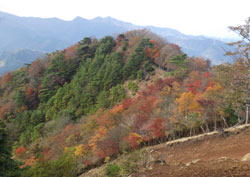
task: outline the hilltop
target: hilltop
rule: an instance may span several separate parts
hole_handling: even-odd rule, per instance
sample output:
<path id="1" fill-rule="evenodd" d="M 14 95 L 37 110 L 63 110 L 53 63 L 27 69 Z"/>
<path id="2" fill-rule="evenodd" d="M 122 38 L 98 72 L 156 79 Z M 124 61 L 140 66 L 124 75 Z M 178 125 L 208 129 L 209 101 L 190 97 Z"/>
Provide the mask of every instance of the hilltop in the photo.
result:
<path id="1" fill-rule="evenodd" d="M 52 52 L 56 50 L 61 50 L 79 41 L 83 38 L 89 36 L 98 38 L 98 39 L 108 35 L 116 35 L 130 30 L 141 29 L 147 29 L 161 36 L 171 43 L 179 45 L 185 53 L 186 53 L 190 56 L 199 57 L 203 57 L 211 60 L 213 64 L 219 64 L 225 62 L 230 62 L 232 58 L 224 56 L 224 52 L 230 48 L 222 41 L 207 37 L 186 35 L 176 30 L 168 28 L 162 28 L 150 26 L 140 26 L 125 22 L 109 17 L 102 18 L 101 16 L 90 20 L 78 17 L 70 21 L 67 21 L 56 18 L 49 18 L 21 17 L 6 13 L 0 11 L 0 23 L 1 27 L 0 32 L 0 54 L 3 52 L 13 53 L 13 51 L 24 50 L 37 51 L 41 53 L 45 53 Z M 16 59 L 8 58 L 0 58 L 6 60 L 11 60 L 7 63 L 5 68 L 0 68 L 0 72 L 8 71 L 16 69 L 17 68 L 7 64 L 14 62 Z M 20 68 L 24 64 L 30 61 L 24 59 L 22 62 L 16 63 Z M 31 59 L 35 60 L 37 56 L 36 55 Z"/>
<path id="2" fill-rule="evenodd" d="M 244 122 L 249 123 L 245 118 L 245 108 L 244 103 L 249 82 L 247 78 L 249 70 L 245 58 L 241 58 L 234 63 L 212 66 L 209 60 L 201 58 L 187 56 L 178 45 L 170 43 L 153 33 L 146 30 L 133 30 L 114 36 L 107 36 L 100 39 L 86 37 L 73 45 L 61 50 L 53 52 L 15 71 L 7 73 L 0 78 L 0 116 L 1 122 L 0 133 L 9 137 L 8 141 L 12 146 L 13 158 L 20 162 L 19 167 L 23 177 L 50 177 L 54 176 L 75 177 L 95 167 L 108 162 L 123 154 L 131 153 L 146 146 L 150 146 L 179 138 L 205 133 L 221 128 L 226 128 Z M 113 170 L 117 171 L 117 167 L 111 168 L 107 175 L 112 176 Z M 2 122 L 7 126 L 2 129 Z M 244 79 L 239 82 L 239 78 Z"/>

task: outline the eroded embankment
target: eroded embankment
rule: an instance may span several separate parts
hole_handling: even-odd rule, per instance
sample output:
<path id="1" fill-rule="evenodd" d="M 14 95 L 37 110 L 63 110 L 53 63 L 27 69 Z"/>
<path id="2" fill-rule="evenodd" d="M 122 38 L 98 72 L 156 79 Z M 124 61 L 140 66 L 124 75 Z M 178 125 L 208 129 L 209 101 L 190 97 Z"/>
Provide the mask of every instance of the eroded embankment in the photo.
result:
<path id="1" fill-rule="evenodd" d="M 145 158 L 149 161 L 140 164 L 150 163 L 150 161 L 163 160 L 167 163 L 162 165 L 151 163 L 154 166 L 138 166 L 138 170 L 132 174 L 129 175 L 134 176 L 217 176 L 247 176 L 250 172 L 250 167 L 248 163 L 239 161 L 245 154 L 250 153 L 250 124 L 246 124 L 235 127 L 228 128 L 223 131 L 215 131 L 190 137 L 183 138 L 156 145 L 149 147 L 143 148 L 144 153 L 143 157 L 148 156 L 152 157 L 154 156 L 159 159 L 149 158 Z M 98 168 L 93 169 L 88 172 L 80 176 L 82 177 L 86 176 L 91 177 L 99 177 L 104 176 L 106 164 Z M 126 158 L 124 155 L 110 163 L 119 163 L 119 158 Z M 195 163 L 189 163 L 191 162 L 197 162 Z M 196 173 L 192 172 L 196 170 Z"/>

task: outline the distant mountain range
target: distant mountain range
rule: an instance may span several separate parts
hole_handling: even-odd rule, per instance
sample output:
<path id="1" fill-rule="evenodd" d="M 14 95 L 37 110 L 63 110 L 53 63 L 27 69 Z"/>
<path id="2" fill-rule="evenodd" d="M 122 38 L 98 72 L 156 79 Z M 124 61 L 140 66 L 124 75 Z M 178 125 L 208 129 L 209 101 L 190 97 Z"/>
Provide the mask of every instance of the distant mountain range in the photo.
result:
<path id="1" fill-rule="evenodd" d="M 15 69 L 21 66 L 25 63 L 29 63 L 36 58 L 41 56 L 46 53 L 62 49 L 75 43 L 85 37 L 90 36 L 99 38 L 108 35 L 115 35 L 130 30 L 146 28 L 166 39 L 168 42 L 175 43 L 182 47 L 182 50 L 190 56 L 199 56 L 211 59 L 213 64 L 221 64 L 219 63 L 230 61 L 230 59 L 224 56 L 224 49 L 228 49 L 228 46 L 222 41 L 207 37 L 186 35 L 176 30 L 168 28 L 162 28 L 150 26 L 138 26 L 109 17 L 103 18 L 99 17 L 89 20 L 79 17 L 77 17 L 71 21 L 67 21 L 56 18 L 21 17 L 2 12 L 0 12 L 0 74 L 7 71 Z"/>
<path id="2" fill-rule="evenodd" d="M 28 64 L 35 60 L 34 59 L 42 57 L 45 55 L 43 52 L 30 50 L 28 49 L 19 49 L 21 50 L 5 51 L 0 54 L 0 75 L 6 72 L 17 69 L 25 64 Z"/>

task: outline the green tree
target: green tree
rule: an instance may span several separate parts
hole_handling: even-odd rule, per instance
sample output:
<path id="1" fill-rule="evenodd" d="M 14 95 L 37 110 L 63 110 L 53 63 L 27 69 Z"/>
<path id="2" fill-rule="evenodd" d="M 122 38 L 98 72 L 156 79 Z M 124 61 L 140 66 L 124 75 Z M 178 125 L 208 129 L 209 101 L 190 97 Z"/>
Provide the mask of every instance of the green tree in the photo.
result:
<path id="1" fill-rule="evenodd" d="M 76 161 L 72 155 L 68 154 L 63 154 L 59 159 L 50 161 L 39 162 L 33 167 L 32 167 L 29 169 L 24 173 L 23 173 L 22 177 L 77 177 L 77 166 Z"/>
<path id="2" fill-rule="evenodd" d="M 11 149 L 7 142 L 7 137 L 5 127 L 3 123 L 3 122 L 0 121 L 0 176 L 3 177 L 19 177 L 20 175 L 20 171 L 18 167 L 18 163 L 11 158 Z"/>

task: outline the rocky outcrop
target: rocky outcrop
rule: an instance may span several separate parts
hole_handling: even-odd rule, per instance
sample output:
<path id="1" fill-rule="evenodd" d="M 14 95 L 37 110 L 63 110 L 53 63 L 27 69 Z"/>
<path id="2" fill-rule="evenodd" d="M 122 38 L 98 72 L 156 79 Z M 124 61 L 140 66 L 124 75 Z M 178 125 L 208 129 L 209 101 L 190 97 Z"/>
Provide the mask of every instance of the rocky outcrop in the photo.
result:
<path id="1" fill-rule="evenodd" d="M 242 157 L 241 160 L 242 161 L 249 161 L 250 163 L 250 153 L 248 153 Z"/>

